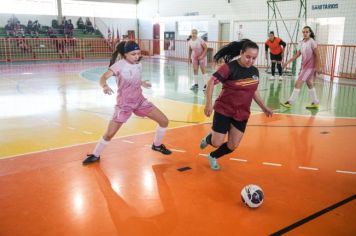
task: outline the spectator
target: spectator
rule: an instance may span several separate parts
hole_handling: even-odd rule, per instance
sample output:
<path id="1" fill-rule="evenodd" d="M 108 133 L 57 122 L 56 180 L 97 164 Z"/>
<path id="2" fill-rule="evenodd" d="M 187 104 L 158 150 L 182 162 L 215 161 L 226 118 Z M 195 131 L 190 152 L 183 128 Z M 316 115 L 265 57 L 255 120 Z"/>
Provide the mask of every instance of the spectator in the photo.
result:
<path id="1" fill-rule="evenodd" d="M 55 32 L 53 28 L 51 27 L 49 27 L 48 31 L 47 29 L 47 34 L 48 38 L 56 38 Z"/>
<path id="2" fill-rule="evenodd" d="M 71 38 L 73 37 L 73 33 L 74 27 L 70 19 L 67 22 L 67 23 L 64 28 L 65 37 L 67 38 Z"/>
<path id="3" fill-rule="evenodd" d="M 39 38 L 39 33 L 41 26 L 38 21 L 39 20 L 35 20 L 32 27 L 33 29 L 34 34 L 36 38 Z"/>
<path id="4" fill-rule="evenodd" d="M 77 22 L 77 28 L 80 29 L 85 29 L 85 25 L 83 20 L 82 17 L 80 17 Z"/>
<path id="5" fill-rule="evenodd" d="M 13 27 L 10 20 L 8 20 L 8 22 L 6 26 L 5 27 L 6 34 L 6 38 L 8 38 L 14 35 Z"/>
<path id="6" fill-rule="evenodd" d="M 18 37 L 23 38 L 24 36 L 24 30 L 19 22 L 18 21 L 15 25 L 14 30 L 15 37 Z"/>
<path id="7" fill-rule="evenodd" d="M 31 36 L 32 38 L 33 30 L 33 22 L 30 20 L 28 20 L 27 26 L 25 32 L 27 34 Z"/>
<path id="8" fill-rule="evenodd" d="M 86 19 L 85 27 L 86 27 L 85 33 L 92 33 L 93 35 L 94 31 L 94 28 L 88 16 Z"/>

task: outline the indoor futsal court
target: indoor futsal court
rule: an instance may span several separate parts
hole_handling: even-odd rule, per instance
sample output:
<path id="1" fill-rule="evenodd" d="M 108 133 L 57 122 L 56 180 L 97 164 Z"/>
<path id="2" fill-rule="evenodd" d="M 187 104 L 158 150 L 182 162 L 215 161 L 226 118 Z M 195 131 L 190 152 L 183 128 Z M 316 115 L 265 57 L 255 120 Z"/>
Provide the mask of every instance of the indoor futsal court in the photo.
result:
<path id="1" fill-rule="evenodd" d="M 314 236 L 319 235 L 356 236 L 356 154 L 354 145 L 356 138 L 356 30 L 354 25 L 356 2 L 352 0 L 329 1 L 229 0 L 220 1 L 106 0 L 7 0 L 1 2 L 0 23 L 0 236 L 64 235 L 191 236 L 279 235 Z M 213 148 L 218 121 L 205 115 L 210 93 L 213 102 L 222 98 L 223 92 L 241 89 L 245 95 L 252 82 L 244 80 L 231 90 L 226 85 L 235 74 L 223 80 L 222 68 L 236 68 L 228 65 L 238 62 L 242 69 L 249 55 L 255 55 L 253 66 L 258 69 L 258 92 L 262 101 L 273 113 L 270 118 L 257 102 L 252 102 L 245 131 L 231 123 L 225 143 L 230 152 L 218 157 L 224 144 Z M 149 81 L 149 86 L 140 81 L 143 95 L 169 119 L 167 129 L 149 118 L 151 113 L 143 117 L 136 113 L 123 122 L 111 140 L 106 140 L 108 124 L 117 123 L 124 109 L 120 105 L 137 90 L 125 90 L 137 85 L 125 81 L 125 69 L 140 65 L 140 79 Z M 214 61 L 214 55 L 218 55 L 234 41 L 241 42 L 245 37 L 257 43 L 258 49 L 243 44 L 247 49 L 236 50 L 238 55 L 228 63 Z M 317 76 L 311 77 L 314 96 L 307 77 L 300 89 L 296 87 L 306 67 L 305 45 L 312 40 L 312 30 L 317 44 L 311 51 Z M 243 194 L 247 185 L 260 186 L 259 202 L 256 206 L 253 197 Z M 153 150 L 159 137 L 159 128 L 165 129 L 161 141 L 172 154 L 168 155 Z M 235 130 L 244 135 L 235 150 L 229 149 L 230 138 Z M 267 40 L 280 38 L 281 58 L 273 57 L 273 47 Z M 84 163 L 91 155 L 95 156 L 102 140 L 108 142 L 98 158 Z M 201 56 L 196 64 L 194 40 L 201 40 Z M 122 45 L 122 56 L 108 69 L 114 52 L 121 53 L 118 45 Z M 242 101 L 242 94 L 231 99 L 233 105 Z M 206 60 L 206 73 L 201 73 L 203 64 L 199 60 Z M 300 58 L 287 63 L 299 51 Z M 218 162 L 219 169 L 213 168 L 212 159 Z M 210 145 L 202 149 L 202 138 Z M 279 62 L 288 64 L 280 71 Z M 106 95 L 109 87 L 115 94 Z M 304 26 L 310 26 L 307 37 Z M 312 98 L 313 107 L 306 109 Z M 111 74 L 102 82 L 108 70 Z M 212 136 L 210 141 L 206 137 L 210 132 Z M 126 96 L 124 91 L 134 91 Z M 197 76 L 194 67 L 199 67 Z M 221 111 L 214 107 L 215 114 Z M 246 109 L 239 106 L 235 110 Z"/>

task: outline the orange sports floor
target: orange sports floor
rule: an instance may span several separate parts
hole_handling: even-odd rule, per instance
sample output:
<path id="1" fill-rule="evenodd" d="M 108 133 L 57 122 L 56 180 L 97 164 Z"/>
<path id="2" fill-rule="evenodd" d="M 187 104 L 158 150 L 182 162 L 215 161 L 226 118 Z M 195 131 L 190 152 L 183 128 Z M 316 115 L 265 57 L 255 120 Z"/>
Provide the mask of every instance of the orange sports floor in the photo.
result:
<path id="1" fill-rule="evenodd" d="M 201 151 L 198 146 L 201 138 L 210 130 L 210 124 L 198 124 L 168 130 L 165 143 L 174 150 L 172 156 L 164 156 L 149 149 L 154 133 L 141 134 L 113 140 L 106 148 L 99 163 L 88 166 L 82 166 L 81 162 L 86 153 L 91 152 L 95 143 L 85 144 L 49 151 L 44 151 L 0 160 L 0 235 L 130 235 L 195 235 L 270 235 L 294 223 L 356 194 L 356 158 L 354 145 L 356 138 L 356 119 L 311 117 L 276 114 L 267 120 L 262 113 L 252 116 L 240 147 L 233 153 L 220 159 L 221 171 L 211 171 L 205 156 L 211 149 Z M 286 235 L 356 235 L 356 201 L 352 200 L 307 222 L 286 233 Z M 257 184 L 264 190 L 265 196 L 263 205 L 257 209 L 250 209 L 244 206 L 240 199 L 240 191 L 246 184 Z M 176 170 L 187 165 L 193 169 L 182 172 Z"/>

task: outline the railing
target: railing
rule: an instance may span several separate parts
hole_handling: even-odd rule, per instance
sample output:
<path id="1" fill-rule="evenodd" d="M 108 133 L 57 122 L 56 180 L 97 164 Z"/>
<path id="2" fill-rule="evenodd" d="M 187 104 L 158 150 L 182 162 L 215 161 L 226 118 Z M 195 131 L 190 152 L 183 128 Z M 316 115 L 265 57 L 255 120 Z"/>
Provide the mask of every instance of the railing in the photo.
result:
<path id="1" fill-rule="evenodd" d="M 49 38 L 43 39 L 11 38 L 9 39 L 0 39 L 0 62 L 44 60 L 60 60 L 65 59 L 70 60 L 104 58 L 109 59 L 112 53 L 112 48 L 106 39 L 87 38 L 83 39 L 55 39 Z M 320 68 L 318 72 L 321 74 L 330 76 L 331 80 L 335 78 L 356 79 L 356 45 L 335 45 L 319 44 L 318 46 L 320 57 Z M 184 40 L 143 40 L 136 40 L 139 44 L 143 55 L 151 57 L 159 57 L 165 59 L 175 59 L 187 61 L 189 52 L 188 47 L 188 42 Z M 213 57 L 218 50 L 229 42 L 217 42 L 207 41 L 208 51 L 208 62 L 213 64 Z M 260 68 L 269 68 L 269 59 L 266 58 L 264 47 L 264 43 L 258 43 L 260 48 L 258 57 L 255 65 Z M 285 61 L 293 56 L 297 48 L 297 44 L 287 44 L 284 54 L 283 59 Z M 293 64 L 290 64 L 287 70 L 295 71 L 295 66 L 293 69 Z"/>
<path id="2" fill-rule="evenodd" d="M 334 64 L 333 71 L 333 77 L 352 79 L 356 79 L 356 46 L 354 45 L 337 45 L 333 59 Z"/>
<path id="3" fill-rule="evenodd" d="M 45 38 L 36 39 L 24 38 L 10 38 L 8 39 L 0 39 L 0 61 L 6 61 L 10 62 L 15 61 L 24 61 L 47 60 L 60 60 L 64 59 L 71 60 L 98 58 L 109 58 L 112 52 L 112 50 L 108 43 L 105 39 L 85 39 Z"/>

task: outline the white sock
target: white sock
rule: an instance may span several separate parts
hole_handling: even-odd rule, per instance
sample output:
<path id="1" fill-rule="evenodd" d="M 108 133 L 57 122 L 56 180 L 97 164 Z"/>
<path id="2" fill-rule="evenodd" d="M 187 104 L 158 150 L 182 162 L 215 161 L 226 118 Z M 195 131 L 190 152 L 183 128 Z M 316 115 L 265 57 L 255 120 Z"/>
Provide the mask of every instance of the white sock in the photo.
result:
<path id="1" fill-rule="evenodd" d="M 208 74 L 203 74 L 203 79 L 205 86 L 207 84 L 208 80 Z"/>
<path id="2" fill-rule="evenodd" d="M 289 99 L 288 100 L 289 103 L 292 104 L 293 104 L 298 97 L 299 95 L 300 89 L 298 89 L 294 88 L 292 93 Z"/>
<path id="3" fill-rule="evenodd" d="M 311 88 L 313 89 L 309 89 L 309 94 L 311 98 L 312 102 L 312 103 L 317 104 L 319 104 L 319 101 L 317 97 L 315 88 Z"/>
<path id="4" fill-rule="evenodd" d="M 162 141 L 166 131 L 166 128 L 161 128 L 163 127 L 158 126 L 156 130 L 154 141 L 154 145 L 156 146 L 160 146 L 162 143 Z"/>
<path id="5" fill-rule="evenodd" d="M 193 75 L 194 83 L 194 84 L 198 84 L 198 75 Z"/>
<path id="6" fill-rule="evenodd" d="M 97 144 L 93 152 L 93 156 L 94 155 L 97 157 L 99 157 L 103 151 L 105 147 L 110 141 L 107 141 L 102 138 L 101 138 Z"/>

